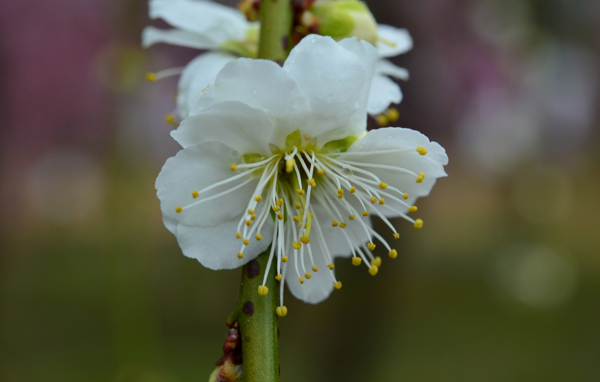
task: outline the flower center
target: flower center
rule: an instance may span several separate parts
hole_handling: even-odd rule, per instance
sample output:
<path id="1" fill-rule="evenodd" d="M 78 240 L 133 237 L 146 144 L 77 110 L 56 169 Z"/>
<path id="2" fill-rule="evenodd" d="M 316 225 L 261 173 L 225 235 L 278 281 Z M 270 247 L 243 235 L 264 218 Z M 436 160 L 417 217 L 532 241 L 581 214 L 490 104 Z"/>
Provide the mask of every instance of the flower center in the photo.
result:
<path id="1" fill-rule="evenodd" d="M 341 288 L 341 283 L 335 278 L 333 259 L 320 223 L 329 218 L 333 228 L 339 228 L 352 254 L 352 263 L 357 266 L 364 262 L 372 275 L 376 275 L 382 260 L 371 253 L 376 247 L 372 238 L 376 238 L 387 248 L 390 258 L 396 258 L 397 252 L 371 226 L 367 217 L 374 212 L 392 230 L 394 238 L 398 239 L 399 235 L 395 228 L 382 212 L 387 210 L 413 223 L 415 228 L 421 228 L 423 224 L 421 219 L 414 220 L 398 209 L 406 209 L 410 212 L 416 212 L 417 208 L 407 204 L 408 194 L 379 178 L 374 172 L 385 173 L 400 172 L 414 177 L 417 183 L 421 183 L 426 176 L 422 173 L 417 174 L 403 167 L 350 160 L 366 155 L 382 154 L 414 150 L 393 150 L 368 152 L 330 152 L 294 146 L 285 152 L 279 152 L 269 157 L 253 154 L 243 156 L 243 163 L 233 164 L 229 167 L 236 175 L 198 191 L 193 191 L 192 196 L 197 199 L 206 191 L 221 187 L 225 188 L 223 192 L 200 200 L 184 207 L 177 207 L 178 213 L 202 203 L 224 196 L 258 179 L 258 183 L 238 224 L 236 238 L 242 241 L 237 257 L 242 260 L 246 248 L 252 240 L 262 241 L 262 230 L 268 219 L 274 220 L 273 237 L 267 268 L 259 294 L 267 295 L 266 278 L 272 265 L 277 267 L 277 279 L 283 287 L 287 266 L 292 266 L 301 285 L 312 277 L 312 272 L 319 272 L 314 255 L 322 256 L 335 288 Z M 313 253 L 311 239 L 317 237 L 318 250 Z M 415 150 L 422 155 L 428 153 L 426 149 L 420 146 Z M 231 187 L 233 181 L 243 182 Z M 291 256 L 293 261 L 288 265 Z"/>

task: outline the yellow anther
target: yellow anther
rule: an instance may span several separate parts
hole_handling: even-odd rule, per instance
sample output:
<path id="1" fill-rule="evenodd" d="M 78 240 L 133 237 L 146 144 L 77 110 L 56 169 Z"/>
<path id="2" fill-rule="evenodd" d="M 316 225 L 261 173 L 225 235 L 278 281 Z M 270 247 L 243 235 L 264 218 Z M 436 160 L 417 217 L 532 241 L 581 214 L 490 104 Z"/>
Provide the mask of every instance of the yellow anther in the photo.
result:
<path id="1" fill-rule="evenodd" d="M 422 146 L 418 146 L 416 149 L 417 152 L 421 155 L 426 155 L 428 151 L 427 149 L 426 149 Z"/>
<path id="2" fill-rule="evenodd" d="M 393 259 L 395 259 L 397 256 L 397 252 L 394 248 L 393 250 L 389 252 L 389 257 Z"/>
<path id="3" fill-rule="evenodd" d="M 375 249 L 376 245 L 374 243 L 370 242 L 370 244 L 369 242 L 367 246 L 372 252 Z"/>
<path id="4" fill-rule="evenodd" d="M 365 211 L 361 214 L 365 217 L 369 215 L 369 212 L 367 211 Z"/>
<path id="5" fill-rule="evenodd" d="M 424 181 L 425 176 L 426 175 L 422 172 L 420 172 L 416 180 L 417 183 L 422 183 L 423 179 Z"/>
<path id="6" fill-rule="evenodd" d="M 314 217 L 312 213 L 309 213 L 309 215 L 311 218 L 315 218 Z"/>
<path id="7" fill-rule="evenodd" d="M 183 209 L 181 206 L 177 206 L 179 207 L 176 207 L 175 211 L 177 212 L 175 213 L 180 213 L 184 210 Z"/>
<path id="8" fill-rule="evenodd" d="M 316 187 L 316 183 L 314 179 L 315 178 L 312 178 L 307 181 L 307 182 L 310 186 L 315 187 Z"/>
<path id="9" fill-rule="evenodd" d="M 243 235 L 241 234 L 243 233 L 239 232 L 236 234 L 236 239 L 241 239 Z"/>
<path id="10" fill-rule="evenodd" d="M 297 192 L 299 195 L 304 195 L 304 191 L 302 189 L 298 189 Z"/>
<path id="11" fill-rule="evenodd" d="M 281 307 L 277 307 L 276 310 L 276 314 L 280 317 L 285 317 L 287 314 L 287 307 L 283 306 Z"/>
<path id="12" fill-rule="evenodd" d="M 230 167 L 231 171 L 233 171 L 237 170 L 237 166 L 234 164 L 233 163 Z"/>
<path id="13" fill-rule="evenodd" d="M 248 214 L 252 215 L 252 213 L 253 215 L 255 211 L 254 210 L 254 209 L 249 209 L 248 212 Z"/>
<path id="14" fill-rule="evenodd" d="M 154 82 L 158 79 L 157 78 L 156 74 L 152 72 L 148 72 L 146 75 L 146 80 L 149 82 Z"/>
<path id="15" fill-rule="evenodd" d="M 353 193 L 351 194 L 355 193 L 356 189 L 353 185 L 350 189 L 350 193 Z"/>
<path id="16" fill-rule="evenodd" d="M 338 192 L 337 197 L 341 199 L 341 197 L 342 199 L 344 195 L 339 193 Z"/>
<path id="17" fill-rule="evenodd" d="M 349 219 L 352 220 L 354 220 L 355 216 L 353 215 L 349 215 Z"/>
<path id="18" fill-rule="evenodd" d="M 384 205 L 385 204 L 385 200 L 382 198 L 380 198 L 378 202 L 380 205 Z"/>
<path id="19" fill-rule="evenodd" d="M 408 193 L 404 193 L 403 196 L 403 197 L 406 201 L 409 197 Z"/>
<path id="20" fill-rule="evenodd" d="M 340 228 L 345 229 L 347 226 L 348 225 L 344 222 L 343 222 L 341 223 L 340 224 Z"/>
<path id="21" fill-rule="evenodd" d="M 421 229 L 423 226 L 423 220 L 419 219 L 418 218 L 415 222 L 414 228 L 415 227 L 417 229 Z"/>
<path id="22" fill-rule="evenodd" d="M 282 256 L 282 262 L 286 263 L 289 259 L 287 256 Z"/>
<path id="23" fill-rule="evenodd" d="M 373 276 L 375 276 L 378 272 L 378 267 L 373 265 L 372 265 L 370 269 L 369 268 L 369 273 Z"/>
<path id="24" fill-rule="evenodd" d="M 293 158 L 291 158 L 286 161 L 286 171 L 287 173 L 291 173 L 294 169 L 295 162 Z"/>
<path id="25" fill-rule="evenodd" d="M 335 267 L 333 263 L 332 263 L 328 265 L 328 268 L 331 270 L 333 270 Z"/>
<path id="26" fill-rule="evenodd" d="M 275 278 L 276 278 L 277 281 L 281 281 L 282 280 L 282 276 L 281 274 L 277 274 Z"/>
<path id="27" fill-rule="evenodd" d="M 425 174 L 422 172 L 421 171 L 418 175 L 423 178 L 425 178 Z"/>
<path id="28" fill-rule="evenodd" d="M 388 186 L 389 185 L 383 182 L 381 182 L 380 181 L 379 186 L 382 189 L 386 189 Z"/>
<path id="29" fill-rule="evenodd" d="M 305 273 L 305 277 L 308 281 L 309 278 L 310 280 L 312 276 L 311 273 L 307 272 Z"/>
<path id="30" fill-rule="evenodd" d="M 277 216 L 279 220 L 283 220 L 284 219 L 284 215 L 281 213 L 280 212 Z"/>
<path id="31" fill-rule="evenodd" d="M 371 261 L 371 265 L 375 266 L 380 267 L 382 263 L 382 261 L 381 257 L 377 256 L 374 260 Z"/>
<path id="32" fill-rule="evenodd" d="M 319 269 L 317 265 L 313 265 L 312 269 L 314 273 L 315 272 L 318 272 L 318 268 Z"/>
<path id="33" fill-rule="evenodd" d="M 317 168 L 317 173 L 321 175 L 322 175 L 326 172 L 325 171 L 323 168 L 319 168 L 318 170 Z"/>
<path id="34" fill-rule="evenodd" d="M 310 243 L 310 238 L 307 236 L 302 236 L 301 238 L 300 236 L 300 241 L 304 244 L 306 245 Z"/>
<path id="35" fill-rule="evenodd" d="M 292 243 L 292 247 L 297 250 L 301 248 L 301 243 L 295 241 Z"/>
<path id="36" fill-rule="evenodd" d="M 410 213 L 418 212 L 417 211 L 417 207 L 415 206 L 410 206 L 412 207 L 408 207 L 410 208 L 408 209 Z"/>
<path id="37" fill-rule="evenodd" d="M 333 222 L 332 220 L 332 227 L 337 227 L 339 225 L 338 221 L 334 220 Z"/>
<path id="38" fill-rule="evenodd" d="M 257 241 L 263 240 L 261 239 L 263 238 L 261 234 L 260 233 L 255 236 L 255 237 Z"/>
<path id="39" fill-rule="evenodd" d="M 390 121 L 388 117 L 384 114 L 380 114 L 376 116 L 375 119 L 378 125 L 382 127 L 387 126 L 389 125 Z"/>
<path id="40" fill-rule="evenodd" d="M 397 121 L 399 119 L 400 115 L 397 109 L 395 108 L 391 108 L 387 111 L 387 115 L 390 121 L 393 122 Z"/>
<path id="41" fill-rule="evenodd" d="M 399 239 L 399 233 L 395 233 L 393 234 L 394 238 L 395 239 Z"/>
<path id="42" fill-rule="evenodd" d="M 241 259 L 245 256 L 240 252 L 239 251 L 237 255 L 238 259 Z"/>
<path id="43" fill-rule="evenodd" d="M 167 114 L 169 115 L 165 116 L 165 122 L 169 124 L 173 124 L 175 120 L 175 118 L 173 114 Z"/>
<path id="44" fill-rule="evenodd" d="M 267 296 L 268 294 L 268 287 L 264 286 L 259 286 L 258 289 L 258 294 L 262 296 Z"/>
<path id="45" fill-rule="evenodd" d="M 337 281 L 339 282 L 334 283 L 334 287 L 336 290 L 340 290 L 342 287 L 342 285 L 341 281 Z"/>
<path id="46" fill-rule="evenodd" d="M 300 277 L 299 280 L 300 284 L 303 284 L 305 281 L 306 280 L 302 277 Z"/>
<path id="47" fill-rule="evenodd" d="M 301 209 L 302 207 L 303 206 L 299 203 L 296 203 L 295 206 L 296 209 Z"/>
<path id="48" fill-rule="evenodd" d="M 356 257 L 356 256 L 352 258 L 352 264 L 355 266 L 359 266 L 361 264 L 362 260 L 360 257 Z"/>
<path id="49" fill-rule="evenodd" d="M 281 207 L 277 205 L 273 207 L 273 209 L 275 212 L 279 212 L 281 208 L 279 208 Z"/>
<path id="50" fill-rule="evenodd" d="M 249 245 L 249 240 L 248 239 L 244 239 L 243 242 L 244 245 Z"/>
<path id="51" fill-rule="evenodd" d="M 249 226 L 247 227 L 251 226 L 252 222 L 251 220 L 247 220 L 245 224 L 247 225 L 245 226 Z"/>
<path id="52" fill-rule="evenodd" d="M 253 199 L 257 202 L 261 202 L 262 200 L 262 196 L 260 195 L 256 197 Z"/>
<path id="53" fill-rule="evenodd" d="M 371 197 L 371 201 L 373 205 L 374 204 L 376 203 L 378 199 L 375 197 Z"/>
<path id="54" fill-rule="evenodd" d="M 275 202 L 280 206 L 283 205 L 284 202 L 283 199 L 280 199 Z"/>
<path id="55" fill-rule="evenodd" d="M 336 191 L 340 194 L 343 194 L 344 192 L 344 190 L 343 189 L 339 189 Z"/>
<path id="56" fill-rule="evenodd" d="M 196 190 L 192 192 L 192 194 L 193 198 L 197 198 L 199 195 L 199 191 Z"/>
<path id="57" fill-rule="evenodd" d="M 300 220 L 298 216 L 294 216 L 293 221 L 297 223 L 299 223 L 299 219 Z"/>
<path id="58" fill-rule="evenodd" d="M 257 216 L 258 215 L 254 214 L 251 216 L 251 220 L 254 220 L 252 221 L 256 220 Z"/>

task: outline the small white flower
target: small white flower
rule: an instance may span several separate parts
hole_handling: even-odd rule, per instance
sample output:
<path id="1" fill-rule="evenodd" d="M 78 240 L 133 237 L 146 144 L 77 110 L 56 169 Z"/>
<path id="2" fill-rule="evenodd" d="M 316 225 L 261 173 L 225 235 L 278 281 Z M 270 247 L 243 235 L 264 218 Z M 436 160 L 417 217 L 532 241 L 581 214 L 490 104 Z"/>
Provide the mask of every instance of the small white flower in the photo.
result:
<path id="1" fill-rule="evenodd" d="M 445 176 L 444 167 L 448 161 L 444 148 L 418 132 L 409 129 L 387 128 L 366 132 L 368 91 L 377 65 L 378 52 L 370 43 L 353 38 L 336 42 L 328 37 L 313 35 L 305 37 L 292 51 L 283 68 L 271 61 L 241 58 L 228 64 L 219 72 L 213 85 L 199 97 L 196 108 L 171 135 L 184 147 L 177 155 L 167 161 L 155 183 L 166 227 L 176 236 L 184 254 L 212 269 L 229 269 L 238 267 L 257 257 L 272 243 L 268 267 L 276 267 L 282 289 L 286 279 L 293 296 L 310 303 L 317 303 L 327 298 L 334 288 L 342 288 L 334 273 L 334 258 L 352 256 L 353 264 L 365 266 L 375 276 L 382 260 L 371 255 L 377 239 L 393 259 L 398 254 L 372 227 L 370 215 L 382 218 L 397 239 L 399 235 L 388 219 L 400 216 L 419 228 L 424 224 L 420 219 L 414 220 L 406 214 L 417 211 L 413 204 L 418 197 L 428 195 L 437 178 Z M 278 314 L 285 315 L 282 292 Z M 269 293 L 261 286 L 260 294 Z"/>
<path id="2" fill-rule="evenodd" d="M 168 30 L 163 30 L 152 27 L 146 27 L 143 32 L 142 41 L 145 48 L 157 43 L 165 43 L 212 51 L 197 57 L 184 68 L 169 69 L 150 76 L 150 81 L 181 73 L 178 88 L 176 113 L 183 119 L 188 115 L 201 91 L 214 82 L 214 78 L 224 65 L 240 56 L 254 58 L 257 50 L 259 23 L 249 23 L 242 12 L 210 1 L 188 0 L 150 0 L 149 5 L 151 19 L 161 18 L 176 28 Z M 377 35 L 375 45 L 379 52 L 380 59 L 375 68 L 376 73 L 372 82 L 367 109 L 368 113 L 375 116 L 385 112 L 391 105 L 400 103 L 403 97 L 400 86 L 390 78 L 409 80 L 408 71 L 393 64 L 387 59 L 412 50 L 413 42 L 408 30 L 380 24 L 375 27 Z M 398 117 L 390 117 L 392 123 Z"/>
<path id="3" fill-rule="evenodd" d="M 258 23 L 249 23 L 243 14 L 236 9 L 221 5 L 210 1 L 194 0 L 149 0 L 149 14 L 151 19 L 163 19 L 175 28 L 166 30 L 147 26 L 142 33 L 142 46 L 146 48 L 157 43 L 166 43 L 186 47 L 209 50 L 210 52 L 200 55 L 183 68 L 168 69 L 157 73 L 150 73 L 148 79 L 153 81 L 170 76 L 181 74 L 178 87 L 177 104 L 176 113 L 183 119 L 188 115 L 201 91 L 214 81 L 215 76 L 224 65 L 240 56 L 255 58 L 258 47 L 258 36 L 259 28 Z"/>

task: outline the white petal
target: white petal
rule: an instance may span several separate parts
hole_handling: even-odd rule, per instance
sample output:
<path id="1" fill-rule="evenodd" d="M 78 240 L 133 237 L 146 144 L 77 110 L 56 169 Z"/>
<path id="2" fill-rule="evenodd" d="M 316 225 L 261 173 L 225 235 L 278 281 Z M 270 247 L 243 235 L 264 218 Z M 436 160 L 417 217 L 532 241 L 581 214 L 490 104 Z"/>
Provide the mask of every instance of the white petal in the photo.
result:
<path id="1" fill-rule="evenodd" d="M 368 113 L 372 115 L 376 115 L 384 112 L 392 103 L 397 104 L 401 102 L 402 98 L 402 93 L 398 84 L 387 77 L 380 75 L 375 75 L 372 82 L 370 92 L 369 94 Z"/>
<path id="2" fill-rule="evenodd" d="M 198 100 L 196 108 L 203 109 L 220 102 L 231 101 L 242 102 L 254 108 L 265 110 L 272 120 L 274 128 L 270 142 L 281 148 L 288 134 L 304 126 L 307 122 L 307 115 L 310 114 L 306 97 L 300 90 L 295 81 L 278 65 L 272 61 L 241 58 L 228 64 L 217 74 L 214 85 L 209 87 Z"/>
<path id="3" fill-rule="evenodd" d="M 416 183 L 416 178 L 412 175 L 390 170 L 368 169 L 383 181 L 391 186 L 409 194 L 408 204 L 413 204 L 418 197 L 427 196 L 431 190 L 437 178 L 447 176 L 443 168 L 448 162 L 448 158 L 443 148 L 437 142 L 430 142 L 426 136 L 414 130 L 402 128 L 382 128 L 368 132 L 366 136 L 351 146 L 348 152 L 369 152 L 373 151 L 406 149 L 408 151 L 393 153 L 387 153 L 370 155 L 344 156 L 344 159 L 360 162 L 402 167 L 415 173 L 424 172 L 425 180 L 421 183 Z M 404 213 L 408 209 L 400 204 L 387 199 L 386 205 L 397 209 Z M 396 216 L 384 207 L 376 206 L 385 216 Z M 416 151 L 417 146 L 422 146 L 429 151 L 424 157 Z"/>
<path id="4" fill-rule="evenodd" d="M 185 118 L 194 108 L 198 98 L 202 91 L 214 83 L 217 74 L 227 63 L 236 59 L 234 55 L 218 52 L 213 52 L 199 55 L 186 66 L 179 80 L 177 101 L 178 109 L 181 118 Z"/>
<path id="5" fill-rule="evenodd" d="M 309 101 L 311 110 L 310 128 L 301 132 L 311 138 L 321 135 L 318 139 L 321 146 L 331 140 L 343 138 L 352 135 L 361 135 L 366 127 L 366 112 L 368 94 L 377 58 L 377 52 L 369 43 L 350 38 L 337 43 L 329 37 L 314 35 L 308 35 L 292 50 L 283 67 L 296 82 Z"/>
<path id="6" fill-rule="evenodd" d="M 267 156 L 271 155 L 268 143 L 269 138 L 273 130 L 271 121 L 265 112 L 251 107 L 241 102 L 221 102 L 210 107 L 197 114 L 193 114 L 183 120 L 178 129 L 170 134 L 185 148 L 212 141 L 221 142 L 242 154 L 252 154 L 257 153 Z M 231 163 L 232 158 L 228 158 L 227 168 Z"/>
<path id="7" fill-rule="evenodd" d="M 238 260 L 237 255 L 243 245 L 242 240 L 236 239 L 237 225 L 239 220 L 242 216 L 241 215 L 217 225 L 208 227 L 190 226 L 180 223 L 177 227 L 176 234 L 177 240 L 185 256 L 196 259 L 204 266 L 212 270 L 233 269 L 242 266 L 254 259 L 268 248 L 272 240 L 272 221 L 270 217 L 263 227 L 261 231 L 263 238 L 260 242 L 252 238 L 250 240 L 250 244 L 244 248 L 244 257 Z"/>
<path id="8" fill-rule="evenodd" d="M 381 74 L 387 75 L 394 78 L 407 81 L 410 78 L 408 70 L 404 68 L 398 66 L 392 63 L 389 60 L 381 59 L 377 62 L 376 73 Z"/>
<path id="9" fill-rule="evenodd" d="M 175 211 L 178 206 L 184 206 L 234 187 L 244 182 L 247 178 L 234 181 L 227 185 L 207 192 L 195 200 L 192 196 L 193 191 L 202 189 L 220 181 L 227 179 L 235 175 L 229 168 L 239 154 L 232 148 L 218 142 L 208 142 L 201 145 L 189 147 L 182 150 L 174 157 L 167 160 L 156 181 L 157 195 L 161 202 L 161 209 L 164 216 L 188 225 L 213 226 L 239 215 L 244 211 L 258 182 L 258 177 L 245 186 L 217 199 L 195 206 L 180 213 Z"/>
<path id="10" fill-rule="evenodd" d="M 243 14 L 234 8 L 227 7 L 210 1 L 170 0 L 150 0 L 149 7 L 151 19 L 161 18 L 173 26 L 187 31 L 197 33 L 208 39 L 212 40 L 216 45 L 231 39 L 238 40 L 243 40 L 248 23 Z"/>
<path id="11" fill-rule="evenodd" d="M 297 298 L 307 303 L 314 304 L 320 303 L 330 295 L 334 288 L 334 281 L 329 273 L 333 272 L 327 268 L 328 264 L 320 254 L 320 250 L 318 246 L 318 239 L 311 239 L 311 247 L 315 264 L 310 263 L 310 258 L 306 248 L 304 251 L 304 263 L 307 271 L 311 273 L 312 277 L 304 282 L 304 284 L 300 284 L 297 272 L 291 256 L 286 270 L 286 281 L 291 293 Z M 319 272 L 314 272 L 310 269 L 316 264 L 319 268 Z M 302 268 L 299 261 L 298 267 L 302 272 Z M 305 277 L 301 272 L 300 276 Z"/>
<path id="12" fill-rule="evenodd" d="M 211 39 L 209 39 L 200 34 L 178 29 L 173 29 L 165 30 L 156 28 L 151 26 L 144 28 L 142 35 L 142 46 L 145 48 L 157 43 L 163 43 L 199 49 L 213 49 L 217 47 L 217 44 Z"/>
<path id="13" fill-rule="evenodd" d="M 379 40 L 377 44 L 377 48 L 381 57 L 391 57 L 408 52 L 413 46 L 413 41 L 409 33 L 406 29 L 401 29 L 388 25 L 378 24 L 378 34 Z"/>

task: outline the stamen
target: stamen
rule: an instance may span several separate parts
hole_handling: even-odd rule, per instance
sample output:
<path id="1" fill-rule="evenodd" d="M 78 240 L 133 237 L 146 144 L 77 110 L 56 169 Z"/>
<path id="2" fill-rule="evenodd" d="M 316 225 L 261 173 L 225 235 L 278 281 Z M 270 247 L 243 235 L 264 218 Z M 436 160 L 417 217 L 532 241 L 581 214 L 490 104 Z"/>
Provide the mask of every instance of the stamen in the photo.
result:
<path id="1" fill-rule="evenodd" d="M 176 67 L 178 68 L 173 68 L 165 69 L 161 71 L 157 72 L 148 72 L 146 75 L 146 80 L 149 82 L 153 82 L 166 78 L 173 76 L 180 75 L 183 71 L 184 67 Z"/>
<path id="2" fill-rule="evenodd" d="M 419 154 L 424 156 L 424 154 L 425 156 L 428 152 L 429 151 L 422 146 L 418 146 L 416 149 L 416 150 Z"/>

